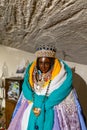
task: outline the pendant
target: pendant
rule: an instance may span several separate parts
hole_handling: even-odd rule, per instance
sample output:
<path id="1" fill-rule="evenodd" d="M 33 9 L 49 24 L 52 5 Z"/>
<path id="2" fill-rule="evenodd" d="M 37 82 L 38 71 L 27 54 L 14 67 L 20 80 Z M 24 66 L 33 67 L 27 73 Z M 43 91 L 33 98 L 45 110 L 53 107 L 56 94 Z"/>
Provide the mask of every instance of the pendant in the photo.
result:
<path id="1" fill-rule="evenodd" d="M 40 90 L 40 86 L 38 84 L 36 87 L 36 90 Z"/>
<path id="2" fill-rule="evenodd" d="M 35 125 L 35 130 L 38 130 L 39 129 L 38 125 Z"/>
<path id="3" fill-rule="evenodd" d="M 39 116 L 41 112 L 41 109 L 39 108 L 33 108 L 33 111 L 36 116 Z"/>
<path id="4" fill-rule="evenodd" d="M 43 87 L 45 82 L 42 80 L 43 81 L 38 81 L 38 85 L 41 87 Z"/>

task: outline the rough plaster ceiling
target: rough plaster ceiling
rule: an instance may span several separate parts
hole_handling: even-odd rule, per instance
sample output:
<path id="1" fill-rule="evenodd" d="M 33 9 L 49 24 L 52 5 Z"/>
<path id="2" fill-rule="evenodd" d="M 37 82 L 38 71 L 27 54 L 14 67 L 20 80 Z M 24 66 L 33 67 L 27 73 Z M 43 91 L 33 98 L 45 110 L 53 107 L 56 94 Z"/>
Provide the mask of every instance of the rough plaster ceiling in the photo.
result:
<path id="1" fill-rule="evenodd" d="M 48 35 L 54 39 L 53 45 L 54 44 L 56 44 L 57 50 L 58 50 L 57 55 L 58 58 L 61 58 L 68 61 L 75 62 L 82 64 L 86 64 L 87 66 L 87 0 L 20 0 L 0 0 L 0 44 L 3 45 L 15 48 L 34 53 L 34 49 L 36 45 L 36 42 L 39 37 L 44 35 Z M 50 40 L 49 39 L 49 38 L 44 41 L 45 43 Z M 40 42 L 37 43 L 41 44 Z"/>

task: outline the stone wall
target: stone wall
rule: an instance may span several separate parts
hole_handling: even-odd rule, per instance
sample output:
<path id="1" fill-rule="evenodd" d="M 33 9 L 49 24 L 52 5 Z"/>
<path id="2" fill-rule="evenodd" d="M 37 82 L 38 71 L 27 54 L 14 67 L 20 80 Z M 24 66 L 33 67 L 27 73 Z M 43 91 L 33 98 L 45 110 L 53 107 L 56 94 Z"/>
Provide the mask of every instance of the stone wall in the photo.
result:
<path id="1" fill-rule="evenodd" d="M 34 52 L 35 42 L 38 37 L 45 34 L 54 37 L 55 41 L 56 46 L 57 44 L 58 52 L 58 56 L 64 58 L 64 53 L 66 53 L 66 60 L 82 63 L 80 64 L 87 64 L 87 61 L 85 55 L 87 55 L 87 0 L 0 0 L 0 44 L 1 44 L 12 47 L 27 51 Z M 81 59 L 78 58 L 80 55 Z"/>

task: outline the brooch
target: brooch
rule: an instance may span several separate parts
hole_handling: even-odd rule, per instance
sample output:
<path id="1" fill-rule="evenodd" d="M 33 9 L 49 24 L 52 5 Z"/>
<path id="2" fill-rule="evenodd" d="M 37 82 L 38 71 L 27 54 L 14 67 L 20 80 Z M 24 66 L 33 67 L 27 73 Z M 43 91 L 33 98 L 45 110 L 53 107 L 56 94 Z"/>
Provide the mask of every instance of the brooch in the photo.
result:
<path id="1" fill-rule="evenodd" d="M 41 109 L 39 108 L 35 108 L 37 107 L 33 108 L 33 111 L 36 116 L 39 116 L 41 112 Z"/>

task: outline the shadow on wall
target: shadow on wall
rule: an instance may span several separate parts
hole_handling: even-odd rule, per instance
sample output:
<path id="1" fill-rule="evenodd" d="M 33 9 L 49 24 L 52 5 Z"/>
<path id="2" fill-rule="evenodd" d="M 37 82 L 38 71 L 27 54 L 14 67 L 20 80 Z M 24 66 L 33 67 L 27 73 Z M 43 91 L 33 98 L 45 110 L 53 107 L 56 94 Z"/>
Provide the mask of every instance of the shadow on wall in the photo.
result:
<path id="1" fill-rule="evenodd" d="M 73 76 L 73 86 L 76 90 L 78 97 L 80 103 L 83 111 L 84 117 L 86 121 L 86 125 L 87 123 L 87 85 L 85 81 L 83 81 L 85 80 L 81 78 L 83 77 L 79 77 L 81 76 L 76 73 L 75 72 L 75 68 L 72 68 Z"/>

